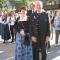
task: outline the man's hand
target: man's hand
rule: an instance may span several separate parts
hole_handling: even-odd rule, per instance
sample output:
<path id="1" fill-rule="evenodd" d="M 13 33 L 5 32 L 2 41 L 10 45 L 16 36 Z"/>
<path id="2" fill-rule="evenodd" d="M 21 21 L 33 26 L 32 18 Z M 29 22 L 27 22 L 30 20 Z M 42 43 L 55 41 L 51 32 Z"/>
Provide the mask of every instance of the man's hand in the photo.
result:
<path id="1" fill-rule="evenodd" d="M 45 44 L 47 44 L 49 40 L 49 36 L 46 36 L 46 39 Z"/>
<path id="2" fill-rule="evenodd" d="M 34 36 L 32 36 L 32 42 L 35 43 L 37 42 L 37 38 Z"/>

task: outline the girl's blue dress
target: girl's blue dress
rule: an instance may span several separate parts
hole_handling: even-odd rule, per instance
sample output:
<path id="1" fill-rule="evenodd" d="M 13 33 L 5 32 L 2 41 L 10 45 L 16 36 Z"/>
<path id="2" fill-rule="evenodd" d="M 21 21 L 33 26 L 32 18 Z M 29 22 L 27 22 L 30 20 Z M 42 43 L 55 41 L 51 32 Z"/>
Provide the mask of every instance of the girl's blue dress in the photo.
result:
<path id="1" fill-rule="evenodd" d="M 33 60 L 32 48 L 32 44 L 30 40 L 30 45 L 26 46 L 27 45 L 22 44 L 23 39 L 24 41 L 24 36 L 23 36 L 19 33 L 17 31 L 16 38 L 16 51 L 15 56 L 15 60 Z"/>

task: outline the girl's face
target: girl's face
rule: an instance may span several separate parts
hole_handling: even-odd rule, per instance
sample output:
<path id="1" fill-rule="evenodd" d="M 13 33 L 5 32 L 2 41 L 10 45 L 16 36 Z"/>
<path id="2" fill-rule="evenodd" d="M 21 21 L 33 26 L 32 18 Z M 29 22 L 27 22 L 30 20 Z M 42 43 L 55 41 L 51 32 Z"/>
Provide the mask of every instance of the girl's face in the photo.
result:
<path id="1" fill-rule="evenodd" d="M 25 16 L 26 14 L 26 10 L 24 10 L 22 9 L 20 13 L 21 13 L 22 16 Z"/>

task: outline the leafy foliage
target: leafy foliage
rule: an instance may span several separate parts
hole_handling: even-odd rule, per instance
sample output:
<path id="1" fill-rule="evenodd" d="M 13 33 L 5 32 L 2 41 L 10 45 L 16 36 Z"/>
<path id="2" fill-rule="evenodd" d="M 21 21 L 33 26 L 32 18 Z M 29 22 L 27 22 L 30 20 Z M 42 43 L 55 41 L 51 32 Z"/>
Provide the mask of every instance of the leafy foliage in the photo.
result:
<path id="1" fill-rule="evenodd" d="M 9 0 L 12 5 L 18 10 L 19 10 L 19 8 L 23 6 L 28 7 L 30 3 L 30 0 Z"/>
<path id="2" fill-rule="evenodd" d="M 1 8 L 6 5 L 7 0 L 0 0 L 0 6 Z"/>

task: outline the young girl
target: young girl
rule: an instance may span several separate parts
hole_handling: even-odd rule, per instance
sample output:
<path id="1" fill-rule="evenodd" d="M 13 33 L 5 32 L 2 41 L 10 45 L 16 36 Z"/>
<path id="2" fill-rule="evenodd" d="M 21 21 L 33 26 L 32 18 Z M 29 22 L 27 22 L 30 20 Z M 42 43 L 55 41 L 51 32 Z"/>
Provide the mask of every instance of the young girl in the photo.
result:
<path id="1" fill-rule="evenodd" d="M 16 49 L 15 60 L 33 60 L 32 57 L 32 44 L 30 32 L 30 26 L 29 28 L 30 22 L 28 16 L 26 14 L 26 8 L 24 7 L 22 7 L 20 11 L 19 17 L 17 19 L 18 23 L 17 26 L 18 24 L 17 28 L 16 39 Z"/>

